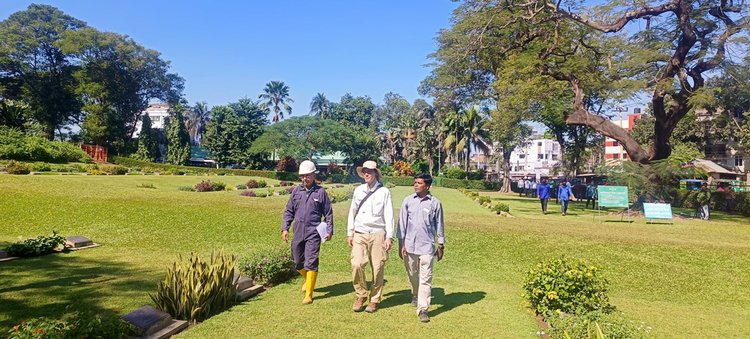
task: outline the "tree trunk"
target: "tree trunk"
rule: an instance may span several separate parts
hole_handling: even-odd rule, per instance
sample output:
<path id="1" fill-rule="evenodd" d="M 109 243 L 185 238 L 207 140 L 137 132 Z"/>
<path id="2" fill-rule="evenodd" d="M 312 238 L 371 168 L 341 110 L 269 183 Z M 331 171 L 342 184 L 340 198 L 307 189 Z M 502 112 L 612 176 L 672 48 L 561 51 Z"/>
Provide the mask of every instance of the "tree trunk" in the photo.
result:
<path id="1" fill-rule="evenodd" d="M 503 173 L 504 173 L 502 186 L 500 190 L 501 193 L 507 193 L 511 192 L 511 188 L 510 167 L 510 159 L 512 151 L 503 151 Z"/>

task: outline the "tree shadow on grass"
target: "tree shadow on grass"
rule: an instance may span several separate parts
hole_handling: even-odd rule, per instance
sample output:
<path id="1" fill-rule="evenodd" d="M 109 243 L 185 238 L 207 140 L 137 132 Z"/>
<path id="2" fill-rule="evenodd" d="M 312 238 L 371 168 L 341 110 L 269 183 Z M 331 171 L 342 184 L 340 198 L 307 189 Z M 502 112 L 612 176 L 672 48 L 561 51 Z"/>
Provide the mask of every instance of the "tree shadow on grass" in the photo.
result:
<path id="1" fill-rule="evenodd" d="M 40 317 L 61 318 L 63 314 L 77 310 L 88 310 L 98 312 L 109 311 L 104 306 L 107 300 L 126 298 L 130 295 L 139 297 L 156 292 L 156 279 L 158 272 L 151 272 L 129 266 L 125 263 L 84 256 L 73 256 L 61 253 L 0 263 L 0 306 L 0 328 L 9 327 L 29 318 Z M 120 313 L 130 310 L 114 310 Z"/>
<path id="2" fill-rule="evenodd" d="M 430 316 L 433 317 L 461 306 L 475 303 L 485 298 L 486 292 L 481 291 L 467 292 L 457 292 L 446 294 L 444 288 L 432 288 L 432 300 L 431 305 L 438 305 L 434 310 L 430 311 Z M 399 291 L 391 292 L 384 295 L 384 298 L 379 305 L 380 309 L 402 305 L 406 305 L 410 304 L 412 295 L 410 290 L 405 289 Z"/>

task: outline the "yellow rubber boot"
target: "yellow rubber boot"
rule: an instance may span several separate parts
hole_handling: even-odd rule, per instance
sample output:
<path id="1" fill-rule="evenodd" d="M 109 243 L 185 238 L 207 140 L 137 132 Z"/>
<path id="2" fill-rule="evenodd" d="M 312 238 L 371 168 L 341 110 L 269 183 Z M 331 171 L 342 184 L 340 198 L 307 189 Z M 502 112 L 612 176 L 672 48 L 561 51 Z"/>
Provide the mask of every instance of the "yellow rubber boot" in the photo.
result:
<path id="1" fill-rule="evenodd" d="M 306 277 L 306 289 L 305 296 L 303 300 L 303 304 L 311 304 L 313 301 L 313 292 L 314 290 L 318 272 L 314 271 L 308 271 Z"/>
<path id="2" fill-rule="evenodd" d="M 306 280 L 306 275 L 308 271 L 303 268 L 303 269 L 296 270 L 299 272 L 303 279 L 303 282 L 301 290 L 302 292 L 306 292 L 306 283 L 305 278 Z"/>

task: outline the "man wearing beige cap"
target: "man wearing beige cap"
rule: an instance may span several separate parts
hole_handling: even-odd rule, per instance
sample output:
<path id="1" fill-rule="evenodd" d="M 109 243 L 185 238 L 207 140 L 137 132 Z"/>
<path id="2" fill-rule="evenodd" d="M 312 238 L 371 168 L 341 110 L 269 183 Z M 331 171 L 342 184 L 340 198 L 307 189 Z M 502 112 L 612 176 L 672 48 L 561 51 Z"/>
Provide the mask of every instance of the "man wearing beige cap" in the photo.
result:
<path id="1" fill-rule="evenodd" d="M 363 165 L 357 168 L 358 175 L 364 179 L 366 183 L 357 187 L 354 192 L 348 218 L 347 231 L 347 242 L 352 249 L 351 256 L 353 285 L 355 290 L 356 298 L 352 308 L 356 312 L 365 311 L 369 313 L 375 312 L 381 300 L 384 281 L 383 276 L 385 263 L 388 258 L 388 252 L 391 247 L 394 234 L 394 216 L 390 191 L 380 183 L 380 172 L 375 161 L 365 161 Z M 365 269 L 368 264 L 372 265 L 373 276 L 372 287 L 368 292 Z M 365 306 L 369 296 L 369 304 Z"/>

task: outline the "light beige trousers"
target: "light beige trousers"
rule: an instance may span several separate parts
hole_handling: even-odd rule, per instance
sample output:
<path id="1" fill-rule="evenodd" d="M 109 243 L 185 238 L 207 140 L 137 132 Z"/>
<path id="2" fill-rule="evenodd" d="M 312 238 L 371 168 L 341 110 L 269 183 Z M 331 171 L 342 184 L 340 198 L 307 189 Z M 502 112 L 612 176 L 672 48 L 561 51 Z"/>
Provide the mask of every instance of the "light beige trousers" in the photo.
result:
<path id="1" fill-rule="evenodd" d="M 417 312 L 424 310 L 428 310 L 431 302 L 432 274 L 433 269 L 434 255 L 429 254 L 425 255 L 412 254 L 408 253 L 404 258 L 404 262 L 411 285 L 412 298 L 417 297 Z"/>
<path id="2" fill-rule="evenodd" d="M 369 297 L 371 303 L 379 303 L 381 300 L 384 282 L 384 267 L 389 255 L 384 249 L 385 239 L 385 232 L 364 234 L 356 233 L 353 236 L 353 241 L 351 254 L 352 272 L 352 279 L 355 292 L 357 297 Z M 365 269 L 369 262 L 372 267 L 372 276 L 373 274 L 372 288 L 368 289 L 366 278 Z"/>

